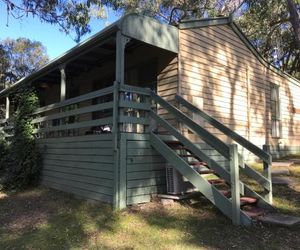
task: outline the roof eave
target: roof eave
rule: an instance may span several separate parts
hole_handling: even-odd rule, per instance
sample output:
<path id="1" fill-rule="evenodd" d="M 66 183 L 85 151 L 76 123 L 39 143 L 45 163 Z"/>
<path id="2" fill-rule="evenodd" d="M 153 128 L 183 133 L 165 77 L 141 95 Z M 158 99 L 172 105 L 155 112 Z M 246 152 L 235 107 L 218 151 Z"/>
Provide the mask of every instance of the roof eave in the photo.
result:
<path id="1" fill-rule="evenodd" d="M 224 25 L 228 24 L 233 21 L 232 20 L 231 17 L 219 17 L 215 18 L 211 18 L 195 19 L 190 19 L 182 20 L 179 25 L 179 29 L 189 29 L 205 27 L 209 26 L 213 26 Z"/>
<path id="2" fill-rule="evenodd" d="M 116 22 L 108 26 L 99 32 L 67 51 L 58 57 L 52 60 L 48 63 L 39 69 L 35 72 L 27 76 L 22 78 L 8 88 L 4 89 L 5 90 L 0 91 L 0 98 L 8 94 L 15 89 L 23 85 L 27 84 L 48 73 L 52 71 L 61 65 L 67 62 L 73 57 L 78 54 L 82 53 L 86 49 L 92 47 L 100 41 L 109 36 L 113 34 L 119 30 L 119 24 L 121 19 Z"/>
<path id="3" fill-rule="evenodd" d="M 135 14 L 130 14 L 123 17 L 114 23 L 84 41 L 48 63 L 37 71 L 24 78 L 21 79 L 10 87 L 0 92 L 0 98 L 8 94 L 13 90 L 25 84 L 27 84 L 52 71 L 60 65 L 66 63 L 76 55 L 85 51 L 85 50 L 94 46 L 100 41 L 111 35 L 121 29 L 123 35 L 158 47 L 178 54 L 178 29 L 172 25 L 163 24 L 152 18 Z"/>

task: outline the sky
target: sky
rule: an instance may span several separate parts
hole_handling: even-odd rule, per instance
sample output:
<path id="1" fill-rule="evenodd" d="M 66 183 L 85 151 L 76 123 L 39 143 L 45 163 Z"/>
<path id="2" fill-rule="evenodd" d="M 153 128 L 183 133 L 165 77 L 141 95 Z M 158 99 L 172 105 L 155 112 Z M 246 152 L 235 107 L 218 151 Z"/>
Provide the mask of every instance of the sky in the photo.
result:
<path id="1" fill-rule="evenodd" d="M 17 20 L 10 16 L 9 15 L 8 26 L 7 25 L 7 17 L 6 8 L 4 4 L 0 0 L 0 40 L 7 38 L 13 38 L 15 39 L 21 37 L 29 38 L 31 40 L 40 41 L 47 48 L 47 52 L 51 60 L 62 54 L 76 45 L 76 42 L 73 41 L 71 37 L 60 31 L 58 26 L 52 25 L 46 23 L 42 23 L 38 18 L 26 17 L 21 20 Z M 93 19 L 90 24 L 91 26 L 92 32 L 81 38 L 81 42 L 82 41 L 99 31 L 109 24 L 113 23 L 115 21 L 120 18 L 120 15 L 111 10 L 107 10 L 108 12 L 108 18 L 101 20 L 97 19 Z"/>

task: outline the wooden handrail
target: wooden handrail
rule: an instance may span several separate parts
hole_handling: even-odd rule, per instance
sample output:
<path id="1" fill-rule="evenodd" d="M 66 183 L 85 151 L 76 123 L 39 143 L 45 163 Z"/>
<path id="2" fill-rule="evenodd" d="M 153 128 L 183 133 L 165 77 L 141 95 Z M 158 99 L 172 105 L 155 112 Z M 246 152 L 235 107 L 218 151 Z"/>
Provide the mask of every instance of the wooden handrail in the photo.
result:
<path id="1" fill-rule="evenodd" d="M 176 95 L 175 99 L 181 104 L 183 105 L 193 112 L 201 116 L 207 122 L 222 132 L 229 137 L 248 150 L 252 153 L 254 154 L 265 162 L 271 164 L 272 160 L 271 155 L 267 153 L 246 139 L 235 132 L 218 121 L 203 111 L 196 107 L 194 105 L 187 101 L 182 97 L 178 95 Z"/>
<path id="2" fill-rule="evenodd" d="M 181 121 L 193 131 L 201 137 L 204 141 L 210 145 L 226 158 L 228 159 L 230 158 L 229 149 L 228 145 L 209 132 L 205 129 L 200 126 L 184 114 L 183 112 L 171 105 L 166 101 L 162 98 L 153 92 L 151 92 L 151 97 L 160 105 L 171 113 L 175 115 L 176 118 Z"/>
<path id="3" fill-rule="evenodd" d="M 105 102 L 107 103 L 103 103 L 89 106 L 72 110 L 55 114 L 52 115 L 35 118 L 32 122 L 33 124 L 46 121 L 57 119 L 59 119 L 71 116 L 78 115 L 91 112 L 105 110 L 114 108 L 113 107 L 113 102 Z"/>
<path id="4" fill-rule="evenodd" d="M 148 88 L 146 88 L 134 86 L 124 84 L 120 84 L 119 86 L 119 90 L 122 92 L 128 92 L 140 94 L 144 95 L 148 95 L 149 97 L 151 90 Z"/>

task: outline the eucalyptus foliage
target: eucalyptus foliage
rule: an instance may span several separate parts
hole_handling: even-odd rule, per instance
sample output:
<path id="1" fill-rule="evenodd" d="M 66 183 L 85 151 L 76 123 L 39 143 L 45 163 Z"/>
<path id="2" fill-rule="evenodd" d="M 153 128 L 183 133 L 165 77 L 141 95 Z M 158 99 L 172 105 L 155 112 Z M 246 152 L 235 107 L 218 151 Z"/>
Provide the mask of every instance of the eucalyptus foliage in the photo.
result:
<path id="1" fill-rule="evenodd" d="M 49 60 L 46 49 L 41 43 L 37 41 L 32 41 L 26 38 L 22 38 L 14 39 L 8 38 L 0 41 L 0 85 L 4 83 L 7 85 L 11 84 L 15 82 L 21 78 L 26 76 L 32 73 L 46 64 Z M 0 90 L 2 88 L 5 86 L 0 86 Z"/>
<path id="2" fill-rule="evenodd" d="M 285 71 L 299 78 L 300 78 L 300 43 L 298 42 L 300 35 L 293 27 L 293 19 L 300 24 L 299 16 L 300 8 L 300 1 L 298 0 L 291 1 L 283 0 L 255 0 L 257 1 L 246 0 L 242 9 L 242 12 L 237 20 L 243 31 L 263 56 L 271 63 Z M 297 15 L 292 18 L 291 10 L 286 3 L 289 2 L 294 6 Z"/>

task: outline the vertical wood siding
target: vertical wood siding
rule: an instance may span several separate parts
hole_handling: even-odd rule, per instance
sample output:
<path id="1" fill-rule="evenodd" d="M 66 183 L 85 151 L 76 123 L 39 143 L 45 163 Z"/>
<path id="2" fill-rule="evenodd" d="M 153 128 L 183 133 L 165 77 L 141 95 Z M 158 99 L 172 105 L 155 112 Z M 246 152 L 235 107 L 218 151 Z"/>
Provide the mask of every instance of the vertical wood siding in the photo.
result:
<path id="1" fill-rule="evenodd" d="M 157 93 L 163 98 L 171 103 L 171 104 L 175 104 L 175 96 L 178 92 L 178 59 L 177 55 L 172 55 L 167 57 L 166 57 L 162 60 L 159 63 L 159 68 L 157 80 Z M 158 114 L 163 118 L 169 121 L 173 126 L 177 126 L 177 121 L 176 123 L 175 118 L 166 111 L 165 110 L 158 107 Z"/>
<path id="2" fill-rule="evenodd" d="M 203 99 L 203 109 L 211 115 L 254 143 L 260 145 L 267 143 L 275 145 L 279 143 L 282 145 L 300 145 L 300 114 L 295 112 L 290 112 L 294 108 L 300 108 L 300 84 L 293 79 L 288 77 L 282 76 L 265 67 L 259 61 L 228 25 L 223 25 L 184 30 L 180 30 L 180 65 L 181 92 L 183 96 L 192 101 L 192 97 L 195 96 Z M 281 107 L 282 115 L 283 135 L 281 139 L 271 138 L 270 94 L 272 84 L 278 84 L 280 88 Z M 227 142 L 231 141 L 224 137 L 217 131 L 206 124 L 205 127 Z"/>
<path id="3" fill-rule="evenodd" d="M 106 135 L 98 135 L 48 139 L 41 139 L 37 140 L 37 143 L 43 158 L 42 184 L 49 187 L 64 191 L 69 192 L 81 197 L 91 199 L 98 200 L 111 203 L 113 194 L 113 156 L 112 137 L 111 133 Z"/>

